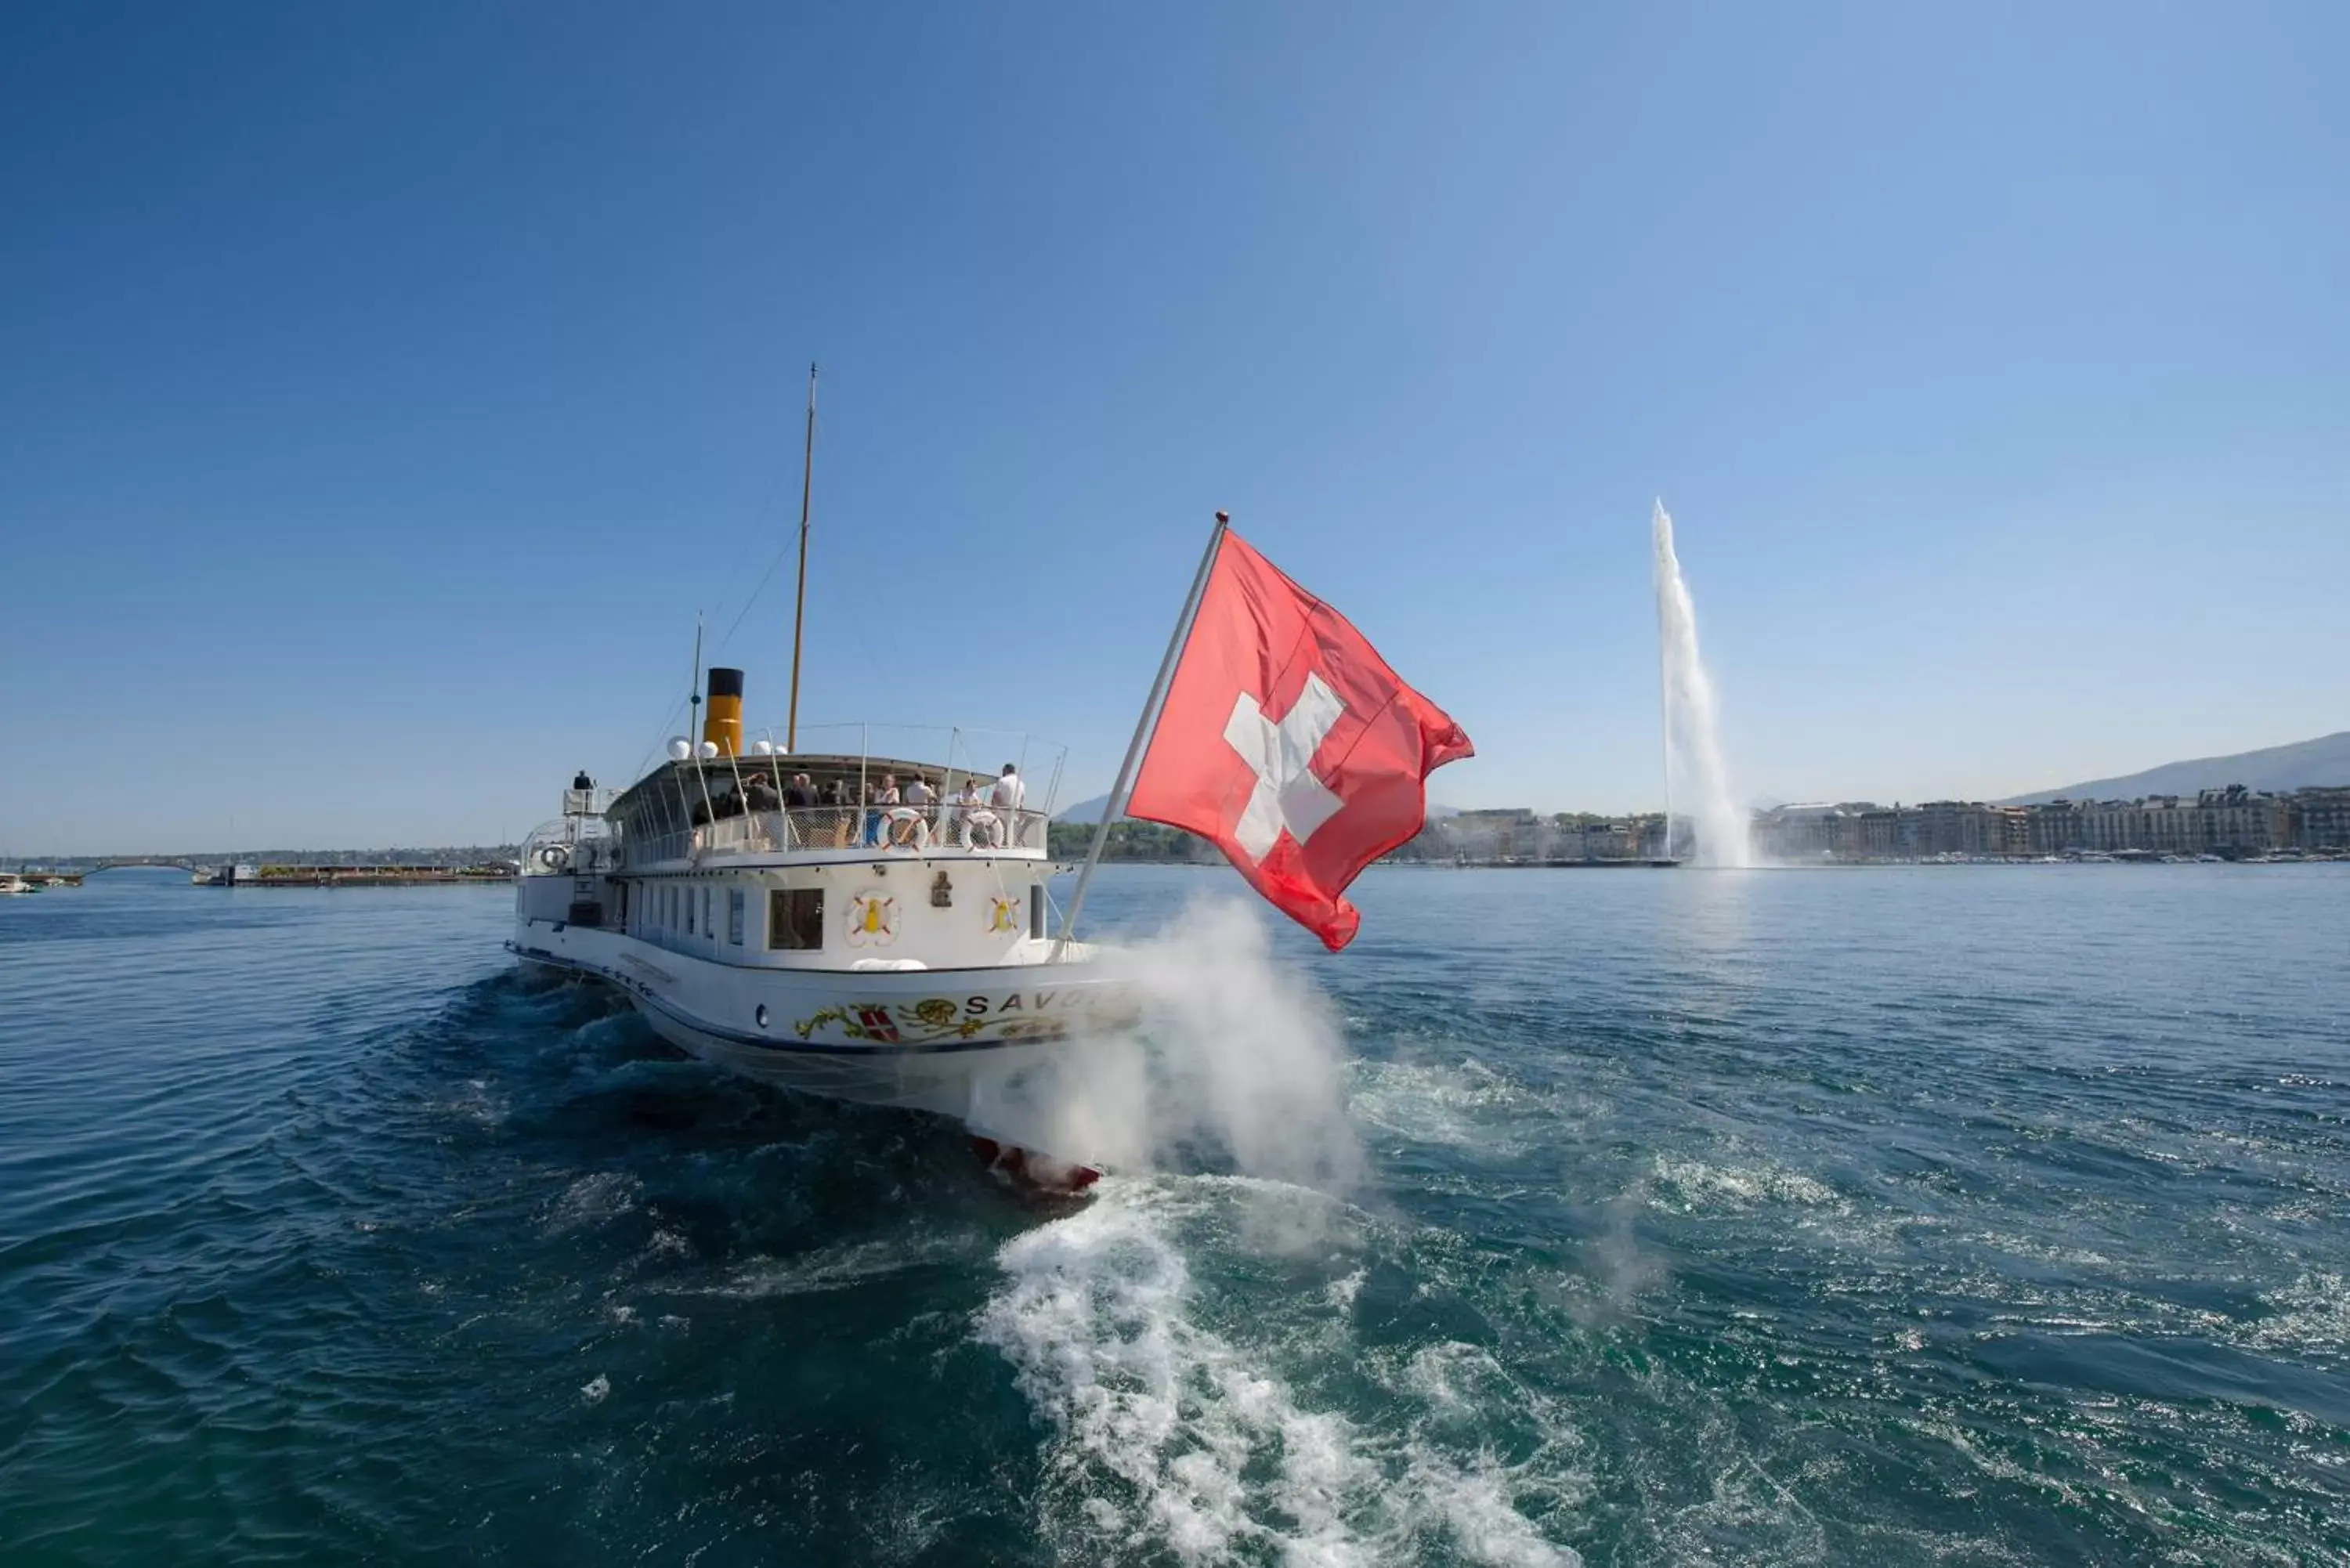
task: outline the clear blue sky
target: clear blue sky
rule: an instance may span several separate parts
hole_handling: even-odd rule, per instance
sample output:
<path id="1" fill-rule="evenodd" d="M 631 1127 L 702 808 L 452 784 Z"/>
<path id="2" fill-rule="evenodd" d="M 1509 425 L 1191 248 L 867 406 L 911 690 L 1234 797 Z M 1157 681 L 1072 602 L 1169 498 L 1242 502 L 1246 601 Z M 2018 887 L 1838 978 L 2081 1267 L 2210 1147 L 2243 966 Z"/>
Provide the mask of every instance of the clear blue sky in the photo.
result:
<path id="1" fill-rule="evenodd" d="M 795 524 L 802 377 L 824 362 L 805 714 L 1026 728 L 1073 746 L 1068 799 L 1105 788 L 1213 510 L 1348 613 L 1478 743 L 1435 791 L 1451 804 L 1633 809 L 1659 798 L 1648 501 L 1673 508 L 1743 784 L 1779 798 L 1990 795 L 2350 726 L 2350 14 L 2339 5 L 1686 7 L 282 5 L 56 4 L 0 14 L 0 854 L 247 844 L 355 846 L 509 838 L 549 813 L 574 767 L 628 774 L 683 691 L 697 608 L 723 631 Z M 720 654 L 747 666 L 754 717 L 781 723 L 788 635 L 787 566 Z"/>

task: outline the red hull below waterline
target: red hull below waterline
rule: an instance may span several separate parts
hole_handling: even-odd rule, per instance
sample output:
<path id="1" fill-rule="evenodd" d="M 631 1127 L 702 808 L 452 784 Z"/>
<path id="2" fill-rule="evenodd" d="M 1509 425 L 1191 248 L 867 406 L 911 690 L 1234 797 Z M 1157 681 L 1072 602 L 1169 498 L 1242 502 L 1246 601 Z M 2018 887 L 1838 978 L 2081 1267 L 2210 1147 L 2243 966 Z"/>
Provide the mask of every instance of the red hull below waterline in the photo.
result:
<path id="1" fill-rule="evenodd" d="M 990 1172 L 1016 1189 L 1041 1196 L 1075 1197 L 1099 1180 L 1101 1170 L 974 1135 L 972 1139 L 973 1150 Z"/>

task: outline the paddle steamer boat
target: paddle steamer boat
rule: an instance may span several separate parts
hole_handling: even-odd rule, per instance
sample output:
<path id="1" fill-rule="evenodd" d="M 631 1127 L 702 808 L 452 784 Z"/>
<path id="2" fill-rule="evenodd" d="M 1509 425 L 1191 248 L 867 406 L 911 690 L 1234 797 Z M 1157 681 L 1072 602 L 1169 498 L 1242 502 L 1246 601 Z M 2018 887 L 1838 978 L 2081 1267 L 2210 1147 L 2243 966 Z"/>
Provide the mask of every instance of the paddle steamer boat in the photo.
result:
<path id="1" fill-rule="evenodd" d="M 1122 1022 L 1128 1009 L 1097 947 L 1052 936 L 1048 811 L 1027 805 L 1025 781 L 956 764 L 965 742 L 951 735 L 946 763 L 849 752 L 786 753 L 764 742 L 742 746 L 740 670 L 709 671 L 707 720 L 700 743 L 671 740 L 669 758 L 615 796 L 581 774 L 564 795 L 562 815 L 534 831 L 524 846 L 511 950 L 525 963 L 590 978 L 616 989 L 662 1036 L 693 1055 L 753 1077 L 820 1096 L 944 1114 L 987 1137 L 1009 1137 L 995 1117 L 1089 1033 Z M 924 804 L 790 805 L 796 779 L 850 801 L 874 801 L 888 777 L 924 780 L 939 799 Z"/>

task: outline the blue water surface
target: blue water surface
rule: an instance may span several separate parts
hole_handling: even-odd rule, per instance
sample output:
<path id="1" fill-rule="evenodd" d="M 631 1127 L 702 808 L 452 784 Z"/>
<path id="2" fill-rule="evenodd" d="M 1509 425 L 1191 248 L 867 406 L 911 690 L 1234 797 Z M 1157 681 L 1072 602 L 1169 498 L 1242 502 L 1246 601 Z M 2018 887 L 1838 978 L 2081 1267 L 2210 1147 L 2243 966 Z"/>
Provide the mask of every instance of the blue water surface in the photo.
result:
<path id="1" fill-rule="evenodd" d="M 518 978 L 501 951 L 510 901 L 499 889 L 201 889 L 148 872 L 0 903 L 0 1563 L 2269 1563 L 2350 1561 L 2350 869 L 2189 866 L 1754 872 L 1374 870 L 1357 888 L 1365 935 L 1340 957 L 1276 929 L 1272 962 L 1326 995 L 1341 1029 L 1340 1114 L 1363 1153 L 1361 1179 L 1334 1194 L 1267 1179 L 1212 1147 L 1109 1178 L 1087 1206 L 1042 1208 L 995 1184 L 945 1124 L 786 1097 L 681 1058 L 605 994 Z M 1105 929 L 1145 936 L 1199 897 L 1234 897 L 1230 873 L 1118 867 L 1094 895 Z"/>

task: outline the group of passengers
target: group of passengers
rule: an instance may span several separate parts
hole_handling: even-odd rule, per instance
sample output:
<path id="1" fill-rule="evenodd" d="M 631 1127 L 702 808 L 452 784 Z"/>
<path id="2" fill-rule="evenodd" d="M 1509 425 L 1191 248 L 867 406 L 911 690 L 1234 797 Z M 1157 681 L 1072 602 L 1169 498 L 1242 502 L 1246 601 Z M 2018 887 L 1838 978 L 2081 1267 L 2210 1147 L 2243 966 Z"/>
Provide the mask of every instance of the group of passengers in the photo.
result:
<path id="1" fill-rule="evenodd" d="M 950 801 L 926 775 L 910 773 L 901 784 L 895 772 L 884 772 L 876 784 L 831 777 L 818 787 L 807 773 L 795 773 L 787 780 L 758 771 L 741 774 L 739 795 L 733 779 L 712 780 L 707 805 L 697 804 L 690 814 L 694 826 L 746 813 L 788 812 L 792 838 L 804 845 L 820 842 L 833 847 L 903 846 L 926 846 L 940 828 L 958 848 L 1000 847 L 1014 836 L 1024 803 L 1024 784 L 1014 764 L 1007 763 L 991 786 L 970 775 Z"/>
<path id="2" fill-rule="evenodd" d="M 1014 764 L 1006 763 L 993 787 L 983 787 L 978 776 L 967 776 L 960 791 L 949 801 L 925 775 L 911 774 L 901 787 L 896 774 L 884 772 L 878 786 L 865 790 L 860 844 L 927 846 L 934 827 L 943 827 L 951 843 L 964 848 L 1000 847 L 1014 834 L 1024 798 L 1024 784 Z"/>

